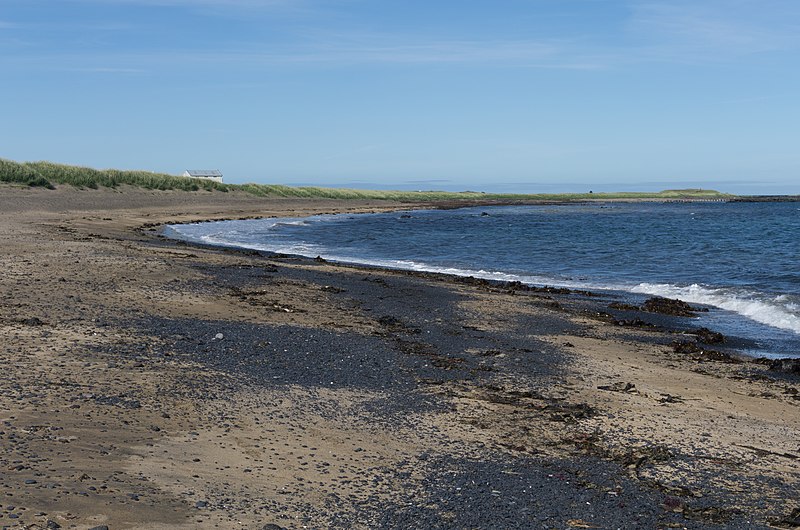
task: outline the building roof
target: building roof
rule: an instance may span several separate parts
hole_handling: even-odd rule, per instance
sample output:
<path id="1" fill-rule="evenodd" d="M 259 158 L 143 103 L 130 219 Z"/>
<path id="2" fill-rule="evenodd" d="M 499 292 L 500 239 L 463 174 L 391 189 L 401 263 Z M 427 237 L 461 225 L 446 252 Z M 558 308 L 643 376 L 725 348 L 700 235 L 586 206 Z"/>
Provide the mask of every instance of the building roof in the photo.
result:
<path id="1" fill-rule="evenodd" d="M 218 170 L 186 170 L 186 172 L 189 176 L 196 177 L 222 177 L 222 173 Z"/>

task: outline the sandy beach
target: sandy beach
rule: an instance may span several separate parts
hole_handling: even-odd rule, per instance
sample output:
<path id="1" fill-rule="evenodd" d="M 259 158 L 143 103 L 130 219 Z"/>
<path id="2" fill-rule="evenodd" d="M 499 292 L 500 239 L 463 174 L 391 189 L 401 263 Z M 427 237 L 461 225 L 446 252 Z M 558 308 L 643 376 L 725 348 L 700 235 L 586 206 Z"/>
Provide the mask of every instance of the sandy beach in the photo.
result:
<path id="1" fill-rule="evenodd" d="M 712 333 L 697 333 L 685 317 L 622 306 L 606 295 L 340 265 L 307 259 L 188 245 L 160 237 L 162 224 L 204 220 L 384 211 L 411 205 L 376 202 L 257 198 L 240 193 L 119 190 L 32 189 L 0 185 L 0 330 L 0 526 L 27 528 L 247 528 L 800 528 L 800 377 L 769 363 L 741 359 Z"/>

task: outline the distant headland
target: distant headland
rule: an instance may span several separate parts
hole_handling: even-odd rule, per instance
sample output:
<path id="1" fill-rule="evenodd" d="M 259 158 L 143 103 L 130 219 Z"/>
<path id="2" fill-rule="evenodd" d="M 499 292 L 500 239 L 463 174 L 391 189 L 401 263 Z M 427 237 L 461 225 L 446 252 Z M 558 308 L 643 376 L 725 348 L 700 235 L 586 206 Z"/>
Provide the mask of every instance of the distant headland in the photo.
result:
<path id="1" fill-rule="evenodd" d="M 800 201 L 800 195 L 745 196 L 697 188 L 666 190 L 654 192 L 528 193 L 488 193 L 476 191 L 451 192 L 445 191 L 404 191 L 331 188 L 312 186 L 291 186 L 276 184 L 229 184 L 210 179 L 204 179 L 139 170 L 98 169 L 43 161 L 31 162 L 18 162 L 0 158 L 0 182 L 53 189 L 57 185 L 67 185 L 82 189 L 115 188 L 126 186 L 156 190 L 205 191 L 229 192 L 236 191 L 260 197 L 387 200 L 403 202 L 461 201 L 469 202 L 548 201 L 560 202 L 596 200 L 655 200 L 672 201 L 676 200 L 757 201 Z"/>

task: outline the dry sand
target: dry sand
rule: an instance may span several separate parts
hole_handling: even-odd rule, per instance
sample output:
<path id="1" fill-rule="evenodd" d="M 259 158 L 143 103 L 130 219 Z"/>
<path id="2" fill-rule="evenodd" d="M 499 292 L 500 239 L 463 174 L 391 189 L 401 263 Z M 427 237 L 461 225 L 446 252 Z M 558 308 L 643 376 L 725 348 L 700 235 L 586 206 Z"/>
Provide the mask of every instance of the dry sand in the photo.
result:
<path id="1" fill-rule="evenodd" d="M 0 186 L 0 496 L 0 527 L 53 528 L 206 528 L 447 527 L 669 527 L 797 527 L 800 468 L 800 386 L 796 377 L 771 372 L 764 364 L 712 361 L 672 351 L 674 333 L 611 325 L 597 310 L 608 302 L 581 295 L 522 291 L 491 285 L 182 245 L 158 238 L 157 224 L 197 220 L 375 211 L 401 207 L 397 204 L 256 198 L 240 194 L 59 189 L 52 191 Z M 529 498 L 531 511 L 505 487 L 537 475 L 556 484 Z M 370 384 L 353 379 L 372 358 L 387 364 L 369 368 Z M 465 497 L 461 493 L 478 476 L 488 483 Z M 331 385 L 314 379 L 330 363 Z M 306 369 L 292 365 L 305 354 Z"/>

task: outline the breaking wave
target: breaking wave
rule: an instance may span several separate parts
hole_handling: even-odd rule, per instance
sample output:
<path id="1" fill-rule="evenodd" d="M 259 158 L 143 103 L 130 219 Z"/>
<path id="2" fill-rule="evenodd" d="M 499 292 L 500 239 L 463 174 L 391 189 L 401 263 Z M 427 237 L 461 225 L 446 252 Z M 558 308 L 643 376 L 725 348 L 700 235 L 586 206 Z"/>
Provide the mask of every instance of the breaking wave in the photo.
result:
<path id="1" fill-rule="evenodd" d="M 769 296 L 763 293 L 728 288 L 703 286 L 695 284 L 684 287 L 668 284 L 641 283 L 629 290 L 633 292 L 679 299 L 688 302 L 713 306 L 739 314 L 757 322 L 770 326 L 791 331 L 800 335 L 800 314 L 798 314 L 798 302 L 788 295 Z"/>
<path id="2" fill-rule="evenodd" d="M 770 344 L 766 347 L 796 354 L 800 343 L 800 273 L 796 269 L 798 219 L 794 206 L 747 204 L 725 205 L 631 205 L 602 206 L 518 207 L 470 208 L 451 211 L 415 211 L 411 214 L 333 215 L 212 222 L 167 226 L 163 235 L 192 242 L 304 256 L 362 265 L 481 278 L 499 281 L 518 281 L 532 285 L 630 293 L 631 297 L 662 296 L 721 309 L 703 317 L 720 326 L 739 336 Z M 686 221 L 688 214 L 703 225 L 701 230 Z"/>

